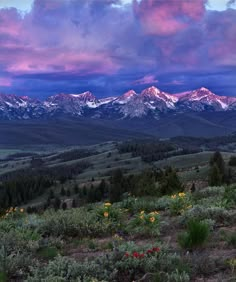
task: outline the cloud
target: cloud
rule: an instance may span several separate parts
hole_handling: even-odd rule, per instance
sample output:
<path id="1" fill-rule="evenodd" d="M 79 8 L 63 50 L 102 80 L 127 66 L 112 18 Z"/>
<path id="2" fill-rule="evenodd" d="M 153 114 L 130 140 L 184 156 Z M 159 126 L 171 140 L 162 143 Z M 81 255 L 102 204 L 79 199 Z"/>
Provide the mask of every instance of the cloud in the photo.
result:
<path id="1" fill-rule="evenodd" d="M 134 0 L 134 10 L 142 25 L 146 33 L 154 35 L 168 36 L 176 33 L 187 28 L 189 25 L 202 19 L 205 13 L 205 6 L 206 0 L 199 0 L 195 1 L 181 0 L 183 1 L 175 0 L 170 1 L 172 2 L 161 0 L 142 0 L 140 1 Z"/>
<path id="2" fill-rule="evenodd" d="M 16 92 L 21 88 L 28 92 L 26 85 L 29 85 L 30 91 L 34 91 L 33 82 L 49 92 L 63 86 L 62 92 L 72 87 L 72 82 L 77 86 L 81 83 L 81 87 L 96 88 L 96 82 L 99 89 L 113 91 L 133 85 L 139 86 L 158 82 L 156 76 L 162 85 L 172 82 L 172 86 L 181 86 L 176 83 L 183 80 L 176 77 L 171 77 L 171 73 L 179 73 L 196 71 L 208 74 L 229 67 L 235 74 L 236 58 L 236 10 L 231 8 L 234 1 L 228 1 L 229 9 L 222 11 L 210 11 L 205 8 L 206 0 L 191 1 L 187 0 L 136 0 L 132 1 L 116 0 L 35 0 L 31 10 L 23 16 L 16 8 L 0 9 L 0 70 L 11 83 L 8 88 Z M 161 75 L 169 75 L 171 78 L 161 82 Z M 53 85 L 48 84 L 49 80 L 53 80 Z"/>
<path id="3" fill-rule="evenodd" d="M 0 77 L 0 86 L 7 87 L 11 86 L 12 84 L 12 83 L 11 79 L 2 77 Z"/>
<path id="4" fill-rule="evenodd" d="M 142 85 L 151 84 L 158 83 L 158 81 L 155 77 L 154 75 L 145 75 L 145 76 L 137 80 L 133 81 L 133 83 L 131 84 L 136 85 Z"/>

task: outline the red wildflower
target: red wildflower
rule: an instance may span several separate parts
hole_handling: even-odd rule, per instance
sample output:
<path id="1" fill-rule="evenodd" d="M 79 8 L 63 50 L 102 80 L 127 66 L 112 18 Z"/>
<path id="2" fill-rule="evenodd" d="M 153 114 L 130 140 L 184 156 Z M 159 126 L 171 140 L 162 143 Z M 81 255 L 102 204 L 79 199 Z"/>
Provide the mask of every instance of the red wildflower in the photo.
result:
<path id="1" fill-rule="evenodd" d="M 129 257 L 129 253 L 125 253 L 125 256 L 128 257 Z"/>
<path id="2" fill-rule="evenodd" d="M 155 252 L 159 252 L 160 250 L 160 248 L 158 247 L 154 247 L 152 250 Z"/>
<path id="3" fill-rule="evenodd" d="M 140 254 L 139 256 L 140 258 L 144 258 L 144 254 Z"/>
<path id="4" fill-rule="evenodd" d="M 149 249 L 150 250 L 147 250 L 148 255 L 149 254 L 153 253 L 153 250 Z"/>
<path id="5" fill-rule="evenodd" d="M 139 257 L 139 253 L 135 252 L 133 253 L 133 257 L 138 258 Z"/>

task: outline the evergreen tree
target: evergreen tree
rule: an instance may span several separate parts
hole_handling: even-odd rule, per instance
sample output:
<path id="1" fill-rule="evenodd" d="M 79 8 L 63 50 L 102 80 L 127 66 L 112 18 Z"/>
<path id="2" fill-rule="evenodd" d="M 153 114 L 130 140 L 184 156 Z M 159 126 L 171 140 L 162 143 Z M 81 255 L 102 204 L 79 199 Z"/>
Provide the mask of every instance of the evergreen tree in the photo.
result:
<path id="1" fill-rule="evenodd" d="M 62 209 L 65 210 L 67 209 L 67 204 L 68 203 L 64 202 L 62 204 Z"/>
<path id="2" fill-rule="evenodd" d="M 65 196 L 66 194 L 66 192 L 63 186 L 61 189 L 61 193 L 60 191 L 61 196 Z"/>
<path id="3" fill-rule="evenodd" d="M 73 190 L 74 188 L 74 194 L 78 194 L 79 190 L 79 188 L 77 184 L 75 184 Z"/>
<path id="4" fill-rule="evenodd" d="M 53 206 L 55 210 L 58 210 L 59 209 L 61 204 L 61 201 L 57 196 L 54 201 L 54 202 Z"/>
<path id="5" fill-rule="evenodd" d="M 190 189 L 191 193 L 194 193 L 196 190 L 195 183 L 193 181 L 191 188 Z"/>
<path id="6" fill-rule="evenodd" d="M 121 197 L 124 192 L 125 192 L 123 183 L 124 181 L 123 173 L 122 173 L 121 169 L 118 169 L 114 171 L 111 178 L 111 185 L 109 191 L 109 197 L 111 202 L 116 202 L 121 200 Z"/>
<path id="7" fill-rule="evenodd" d="M 161 195 L 169 195 L 176 192 L 180 192 L 183 190 L 183 186 L 176 171 L 170 167 L 168 168 L 167 168 L 162 178 L 161 180 L 160 178 L 160 191 Z"/>
<path id="8" fill-rule="evenodd" d="M 76 208 L 77 207 L 77 203 L 75 199 L 73 199 L 72 204 L 72 208 Z"/>
<path id="9" fill-rule="evenodd" d="M 221 154 L 219 151 L 216 151 L 213 155 L 211 159 L 210 160 L 210 165 L 213 166 L 214 166 L 215 163 L 218 168 L 220 173 L 220 174 L 224 175 L 225 171 L 225 163 Z"/>
<path id="10" fill-rule="evenodd" d="M 50 189 L 49 194 L 49 198 L 51 199 L 55 198 L 54 191 Z"/>
<path id="11" fill-rule="evenodd" d="M 220 172 L 219 167 L 218 168 L 217 164 L 214 164 L 210 169 L 209 175 L 209 179 L 208 182 L 210 186 L 220 186 L 222 183 L 222 176 Z"/>

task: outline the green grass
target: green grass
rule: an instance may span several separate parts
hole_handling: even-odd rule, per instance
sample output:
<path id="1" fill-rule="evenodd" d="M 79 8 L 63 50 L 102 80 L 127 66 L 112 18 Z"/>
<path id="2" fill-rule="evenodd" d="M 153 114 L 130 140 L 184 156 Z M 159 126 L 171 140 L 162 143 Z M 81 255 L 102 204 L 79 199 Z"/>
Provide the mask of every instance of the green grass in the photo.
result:
<path id="1" fill-rule="evenodd" d="M 48 260 L 52 259 L 58 255 L 59 253 L 57 248 L 55 247 L 44 247 L 38 250 L 38 254 L 41 258 L 48 259 Z"/>

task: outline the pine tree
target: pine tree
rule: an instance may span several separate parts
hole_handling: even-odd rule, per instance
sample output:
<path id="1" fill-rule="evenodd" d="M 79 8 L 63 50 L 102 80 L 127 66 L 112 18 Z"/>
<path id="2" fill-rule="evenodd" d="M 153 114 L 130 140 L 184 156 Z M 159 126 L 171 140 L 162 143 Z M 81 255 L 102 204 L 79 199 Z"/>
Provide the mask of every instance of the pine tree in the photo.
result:
<path id="1" fill-rule="evenodd" d="M 220 173 L 220 174 L 224 175 L 225 171 L 225 163 L 221 154 L 219 151 L 216 151 L 213 155 L 211 159 L 210 160 L 210 165 L 213 166 L 214 166 L 215 163 L 218 168 Z"/>
<path id="2" fill-rule="evenodd" d="M 191 193 L 194 193 L 196 190 L 195 183 L 193 181 L 191 188 L 190 189 Z"/>
<path id="3" fill-rule="evenodd" d="M 72 204 L 72 208 L 76 208 L 77 207 L 77 203 L 75 199 L 73 199 Z"/>
<path id="4" fill-rule="evenodd" d="M 74 187 L 74 194 L 78 194 L 79 190 L 79 188 L 77 184 L 75 184 Z"/>
<path id="5" fill-rule="evenodd" d="M 60 191 L 61 196 L 65 196 L 66 194 L 66 192 L 63 186 L 61 189 L 61 193 Z"/>
<path id="6" fill-rule="evenodd" d="M 55 196 L 53 190 L 50 189 L 49 194 L 49 198 L 51 199 L 55 198 Z"/>
<path id="7" fill-rule="evenodd" d="M 67 204 L 68 203 L 64 202 L 62 204 L 62 209 L 65 210 L 67 209 Z"/>
<path id="8" fill-rule="evenodd" d="M 54 202 L 53 206 L 55 210 L 58 210 L 59 209 L 61 204 L 61 201 L 57 196 L 54 201 Z"/>
<path id="9" fill-rule="evenodd" d="M 109 190 L 109 197 L 111 202 L 115 202 L 120 201 L 121 197 L 121 196 L 125 191 L 124 192 L 123 180 L 124 180 L 122 171 L 120 170 L 122 169 L 118 169 L 114 171 L 111 178 L 111 186 Z"/>
<path id="10" fill-rule="evenodd" d="M 222 183 L 222 175 L 220 173 L 219 166 L 218 168 L 217 164 L 214 164 L 210 169 L 209 175 L 209 179 L 208 182 L 210 186 L 220 186 Z"/>

